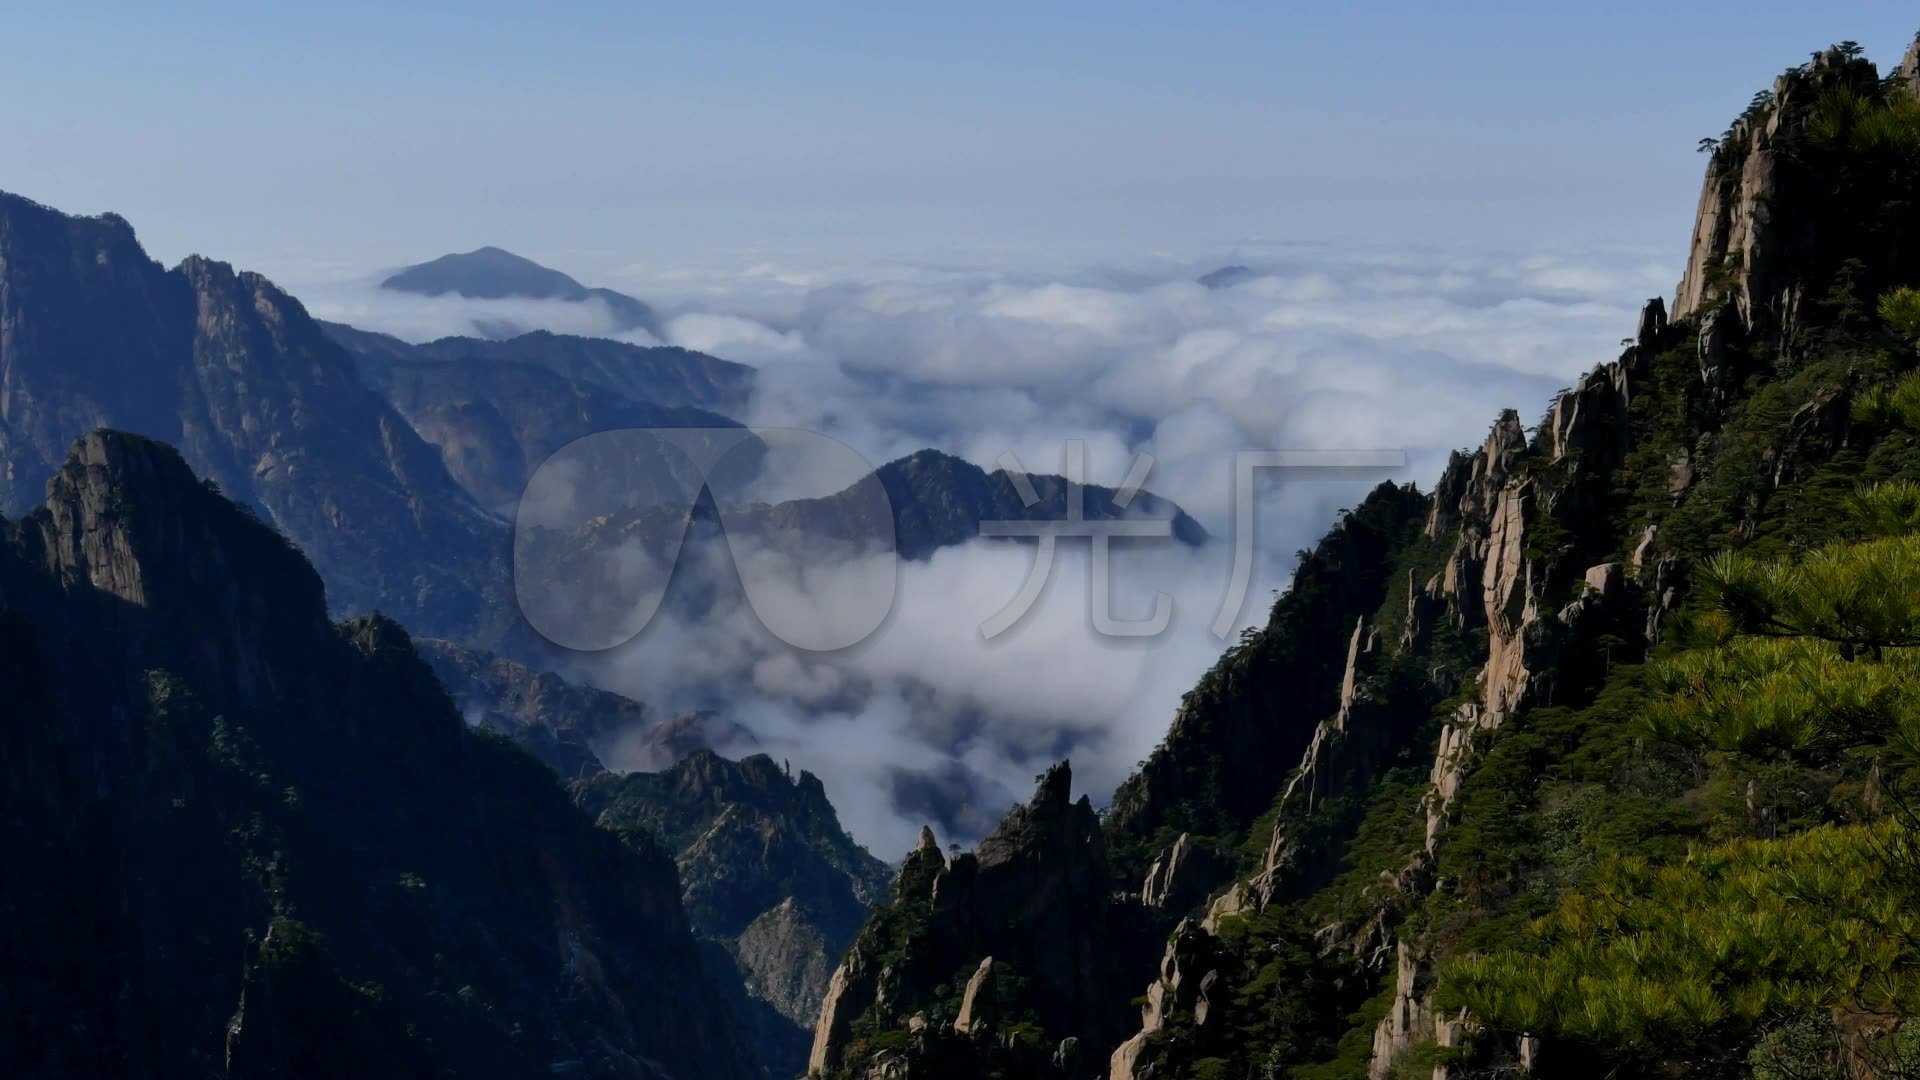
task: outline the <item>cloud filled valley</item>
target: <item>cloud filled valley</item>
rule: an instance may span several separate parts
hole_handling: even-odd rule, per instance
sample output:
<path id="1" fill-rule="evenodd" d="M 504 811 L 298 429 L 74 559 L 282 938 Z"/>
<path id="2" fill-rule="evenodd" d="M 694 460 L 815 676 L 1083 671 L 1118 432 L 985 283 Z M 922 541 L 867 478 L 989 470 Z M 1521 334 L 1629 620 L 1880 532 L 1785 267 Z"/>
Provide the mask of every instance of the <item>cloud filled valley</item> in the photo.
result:
<path id="1" fill-rule="evenodd" d="M 566 673 L 647 702 L 661 713 L 712 708 L 752 735 L 720 750 L 762 750 L 820 774 L 851 832 L 884 858 L 898 857 L 929 820 L 946 840 L 970 842 L 986 831 L 1050 761 L 1072 757 L 1079 787 L 1101 801 L 1163 733 L 1180 699 L 1225 645 L 1208 631 L 1232 571 L 1234 452 L 1247 449 L 1404 450 L 1406 469 L 1337 478 L 1264 477 L 1259 486 L 1256 574 L 1235 626 L 1258 622 L 1302 549 L 1379 479 L 1431 484 L 1450 449 L 1478 442 L 1498 408 L 1541 409 L 1554 391 L 1613 353 L 1641 298 L 1666 291 L 1672 268 L 1630 252 L 1568 257 L 1423 255 L 1298 247 L 1237 251 L 1231 259 L 1153 259 L 1102 267 L 1023 271 L 997 267 L 897 265 L 852 272 L 802 273 L 762 264 L 734 274 L 655 273 L 632 267 L 616 282 L 659 312 L 661 336 L 618 331 L 601 303 L 404 296 L 356 282 L 298 286 L 314 315 L 418 342 L 499 323 L 691 349 L 757 368 L 751 399 L 732 416 L 754 427 L 791 427 L 832 435 L 874 465 L 934 447 L 991 471 L 1008 453 L 1031 473 L 1059 473 L 1066 440 L 1085 442 L 1090 483 L 1117 486 L 1141 453 L 1155 460 L 1145 486 L 1191 513 L 1213 537 L 1202 547 L 1143 541 L 1116 542 L 1115 616 L 1144 617 L 1156 591 L 1173 596 L 1175 616 L 1167 632 L 1145 641 L 1104 638 L 1090 626 L 1088 542 L 1062 541 L 1047 594 L 1014 633 L 986 643 L 978 627 L 1014 596 L 1034 559 L 1032 546 L 976 540 L 901 566 L 892 613 L 877 634 L 854 648 L 818 655 L 776 642 L 735 592 L 692 614 L 669 607 L 638 639 L 605 655 L 565 657 Z M 817 612 L 860 603 L 859 573 L 775 574 Z M 693 545 L 675 574 L 727 585 L 733 566 L 714 545 Z M 845 480 L 809 490 L 802 476 L 790 495 L 827 495 Z M 602 751 L 614 768 L 624 764 L 618 739 Z"/>

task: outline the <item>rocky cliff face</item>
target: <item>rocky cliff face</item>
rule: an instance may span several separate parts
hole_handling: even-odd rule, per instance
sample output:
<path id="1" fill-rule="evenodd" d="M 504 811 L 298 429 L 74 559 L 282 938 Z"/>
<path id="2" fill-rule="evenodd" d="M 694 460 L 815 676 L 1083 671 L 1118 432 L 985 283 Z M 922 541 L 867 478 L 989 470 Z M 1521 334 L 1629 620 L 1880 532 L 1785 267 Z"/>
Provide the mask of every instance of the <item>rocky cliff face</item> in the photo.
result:
<path id="1" fill-rule="evenodd" d="M 1831 188 L 1805 144 L 1826 135 L 1819 113 L 1837 89 L 1861 94 L 1878 88 L 1879 74 L 1871 62 L 1837 47 L 1814 54 L 1810 63 L 1781 75 L 1712 145 L 1684 276 L 1675 291 L 1674 317 L 1699 319 L 1720 339 L 1731 333 L 1777 343 L 1783 350 L 1805 344 L 1800 337 L 1808 319 L 1824 323 L 1831 315 L 1812 309 L 1829 298 L 1806 293 L 1808 283 L 1830 279 L 1843 252 L 1860 250 L 1849 242 L 1860 217 L 1857 206 L 1822 205 Z M 1708 323 L 1708 316 L 1725 307 L 1725 322 Z"/>
<path id="2" fill-rule="evenodd" d="M 768 1012 L 756 1025 L 763 1054 L 775 1075 L 796 1075 L 806 1064 L 806 1034 L 827 995 L 832 966 L 888 889 L 888 868 L 846 836 L 818 778 L 804 771 L 796 777 L 762 754 L 733 762 L 700 749 L 663 772 L 598 776 L 574 786 L 575 800 L 603 826 L 617 833 L 642 830 L 674 852 L 681 878 L 683 902 L 698 934 L 725 947 L 752 997 Z"/>
<path id="3" fill-rule="evenodd" d="M 593 828 L 540 766 L 500 741 L 470 733 L 403 631 L 380 617 L 330 624 L 316 573 L 279 534 L 196 479 L 177 452 L 137 436 L 101 432 L 81 439 L 47 484 L 47 505 L 8 527 L 0 552 L 0 622 L 9 695 L 6 783 L 0 790 L 0 856 L 31 871 L 0 892 L 0 991 L 9 1003 L 0 1055 L 25 1074 L 286 1076 L 347 1071 L 384 1075 L 686 1077 L 743 1080 L 759 1071 L 736 1038 L 728 986 L 702 975 L 670 862 L 644 841 Z"/>
<path id="4" fill-rule="evenodd" d="M 0 508 L 17 515 L 34 502 L 75 438 L 102 426 L 134 431 L 176 445 L 198 473 L 272 521 L 321 568 L 337 610 L 384 609 L 424 628 L 469 631 L 498 620 L 497 595 L 479 584 L 504 580 L 505 534 L 454 484 L 431 446 L 356 377 L 353 364 L 293 299 L 262 278 L 195 256 L 169 272 L 147 258 L 122 218 L 72 218 L 15 196 L 0 195 L 0 459 L 6 463 Z"/>
<path id="5" fill-rule="evenodd" d="M 893 902 L 865 927 L 833 976 L 815 1031 L 809 1070 L 814 1075 L 976 1076 L 1003 1069 L 1006 1075 L 1097 1076 L 1100 1065 L 1078 1047 L 1109 1045 L 1127 1025 L 1129 1007 L 1112 995 L 1113 979 L 1127 975 L 1109 946 L 1126 936 L 1127 905 L 1117 906 L 1105 887 L 1109 870 L 1098 819 L 1086 797 L 1071 799 L 1071 771 L 1063 762 L 1042 776 L 1032 801 L 1016 810 L 972 852 L 945 858 L 929 830 L 900 873 Z"/>

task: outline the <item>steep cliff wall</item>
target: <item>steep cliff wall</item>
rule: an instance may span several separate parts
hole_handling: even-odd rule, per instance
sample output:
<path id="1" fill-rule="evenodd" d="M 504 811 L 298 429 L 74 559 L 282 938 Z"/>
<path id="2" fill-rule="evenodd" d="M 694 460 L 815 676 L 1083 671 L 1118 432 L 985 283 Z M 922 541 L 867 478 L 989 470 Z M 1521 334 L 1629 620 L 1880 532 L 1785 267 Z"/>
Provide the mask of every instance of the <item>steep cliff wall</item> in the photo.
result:
<path id="1" fill-rule="evenodd" d="M 760 1075 L 731 1008 L 739 989 L 703 974 L 671 862 L 646 842 L 595 828 L 539 764 L 502 740 L 470 732 L 403 630 L 382 617 L 330 623 L 317 573 L 281 535 L 195 478 L 176 451 L 145 438 L 103 431 L 81 439 L 47 484 L 46 505 L 7 527 L 0 548 L 0 673 L 6 676 L 7 782 L 0 794 L 0 858 L 20 872 L 0 895 L 0 993 L 10 1019 L 0 1032 L 0 1058 L 21 1075 L 291 1075 L 704 1077 L 737 1080 Z"/>

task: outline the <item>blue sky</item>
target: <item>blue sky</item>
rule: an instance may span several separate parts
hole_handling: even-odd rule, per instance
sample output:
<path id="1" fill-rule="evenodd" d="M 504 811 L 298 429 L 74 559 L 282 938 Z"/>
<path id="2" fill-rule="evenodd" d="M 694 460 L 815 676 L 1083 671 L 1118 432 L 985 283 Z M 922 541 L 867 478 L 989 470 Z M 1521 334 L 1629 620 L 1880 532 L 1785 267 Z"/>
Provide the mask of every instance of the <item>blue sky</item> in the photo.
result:
<path id="1" fill-rule="evenodd" d="M 1698 186 L 1697 138 L 1716 132 L 1772 74 L 1829 41 L 1852 37 L 1887 65 L 1920 26 L 1920 11 L 1897 4 L 1749 3 L 1475 4 L 1033 4 L 427 5 L 182 5 L 8 12 L 0 58 L 0 186 L 76 212 L 121 211 L 165 261 L 197 250 L 295 281 L 496 242 L 593 278 L 626 267 L 903 257 L 1121 257 L 1299 239 L 1487 248 L 1626 245 L 1679 252 Z"/>

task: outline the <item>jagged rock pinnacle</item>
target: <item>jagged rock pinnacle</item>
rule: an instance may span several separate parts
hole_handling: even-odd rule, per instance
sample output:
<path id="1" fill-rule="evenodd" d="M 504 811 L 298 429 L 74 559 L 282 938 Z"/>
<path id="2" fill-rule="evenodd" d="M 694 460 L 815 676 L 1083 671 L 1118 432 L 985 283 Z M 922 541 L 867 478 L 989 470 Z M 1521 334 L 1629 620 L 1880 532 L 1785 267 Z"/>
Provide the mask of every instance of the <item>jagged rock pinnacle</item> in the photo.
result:
<path id="1" fill-rule="evenodd" d="M 1064 805 L 1070 802 L 1072 774 L 1070 761 L 1063 760 L 1047 769 L 1039 778 L 1037 789 L 1029 805 L 1036 809 L 1050 805 Z"/>

